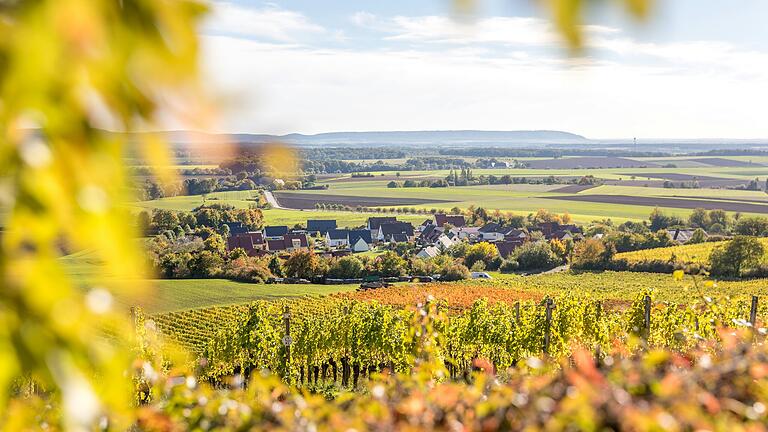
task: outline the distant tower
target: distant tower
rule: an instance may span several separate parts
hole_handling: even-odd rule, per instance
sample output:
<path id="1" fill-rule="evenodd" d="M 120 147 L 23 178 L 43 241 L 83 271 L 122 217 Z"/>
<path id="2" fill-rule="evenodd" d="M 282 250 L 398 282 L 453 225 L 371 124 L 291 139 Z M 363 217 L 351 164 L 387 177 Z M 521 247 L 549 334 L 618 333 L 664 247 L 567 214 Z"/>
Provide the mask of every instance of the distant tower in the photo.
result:
<path id="1" fill-rule="evenodd" d="M 637 137 L 633 138 L 634 150 L 637 151 L 637 140 L 636 138 Z"/>

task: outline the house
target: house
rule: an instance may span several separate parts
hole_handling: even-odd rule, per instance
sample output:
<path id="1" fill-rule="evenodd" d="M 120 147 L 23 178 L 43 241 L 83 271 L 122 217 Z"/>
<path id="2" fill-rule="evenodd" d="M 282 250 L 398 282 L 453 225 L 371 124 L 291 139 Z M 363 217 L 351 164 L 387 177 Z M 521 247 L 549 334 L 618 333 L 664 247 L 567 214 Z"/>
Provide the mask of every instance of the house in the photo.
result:
<path id="1" fill-rule="evenodd" d="M 433 246 L 428 246 L 419 251 L 416 255 L 416 257 L 423 259 L 427 259 L 436 257 L 440 254 L 440 250 L 437 247 Z"/>
<path id="2" fill-rule="evenodd" d="M 688 243 L 686 242 L 690 241 L 695 231 L 691 229 L 668 229 L 667 232 L 671 240 L 681 244 Z M 705 231 L 705 236 L 707 235 Z"/>
<path id="3" fill-rule="evenodd" d="M 456 241 L 445 234 L 441 234 L 437 239 L 434 244 L 439 248 L 442 250 L 448 249 L 458 243 L 458 241 Z"/>
<path id="4" fill-rule="evenodd" d="M 326 234 L 326 246 L 333 248 L 347 248 L 350 244 L 349 235 L 349 231 L 345 229 L 331 229 Z"/>
<path id="5" fill-rule="evenodd" d="M 307 232 L 311 235 L 318 235 L 316 234 L 325 235 L 329 230 L 333 230 L 337 228 L 337 224 L 336 220 L 307 220 Z"/>
<path id="6" fill-rule="evenodd" d="M 566 230 L 559 230 L 554 232 L 547 237 L 549 239 L 556 239 L 562 241 L 566 240 L 567 239 L 574 239 L 573 235 L 570 231 Z"/>
<path id="7" fill-rule="evenodd" d="M 507 258 L 513 253 L 515 249 L 522 244 L 514 241 L 502 241 L 494 243 L 499 253 L 502 258 Z"/>
<path id="8" fill-rule="evenodd" d="M 227 238 L 227 250 L 231 251 L 237 248 L 243 248 L 249 256 L 257 256 L 261 250 L 262 252 L 266 247 L 266 246 L 262 232 L 249 232 L 233 235 Z"/>
<path id="9" fill-rule="evenodd" d="M 287 226 L 268 226 L 264 228 L 264 234 L 265 238 L 270 239 L 279 239 L 283 237 L 287 234 L 289 230 Z"/>
<path id="10" fill-rule="evenodd" d="M 528 238 L 528 234 L 525 230 L 521 229 L 508 229 L 504 234 L 504 240 L 507 241 L 523 242 Z"/>
<path id="11" fill-rule="evenodd" d="M 286 235 L 278 239 L 269 239 L 268 237 L 266 241 L 267 245 L 267 249 L 271 252 L 292 252 L 298 250 L 307 249 L 309 245 L 306 234 L 302 233 L 286 233 Z"/>
<path id="12" fill-rule="evenodd" d="M 376 240 L 390 242 L 390 241 L 401 242 L 409 242 L 414 236 L 414 228 L 412 224 L 407 222 L 390 222 L 381 224 L 376 234 Z"/>
<path id="13" fill-rule="evenodd" d="M 465 217 L 462 215 L 453 215 L 441 214 L 439 213 L 434 215 L 435 223 L 438 227 L 442 227 L 446 224 L 449 224 L 455 227 L 462 227 L 466 225 Z"/>
<path id="14" fill-rule="evenodd" d="M 438 227 L 437 225 L 431 223 L 425 227 L 421 231 L 419 236 L 419 240 L 423 243 L 430 244 L 434 243 L 437 239 L 444 231 L 444 229 Z"/>
<path id="15" fill-rule="evenodd" d="M 480 237 L 481 240 L 492 242 L 504 240 L 504 235 L 503 228 L 497 223 L 490 222 L 492 223 L 488 223 L 479 229 Z"/>
<path id="16" fill-rule="evenodd" d="M 459 240 L 463 240 L 474 241 L 479 238 L 480 238 L 481 234 L 478 227 L 463 227 L 459 228 L 455 227 L 448 232 Z"/>
<path id="17" fill-rule="evenodd" d="M 224 225 L 228 226 L 230 236 L 233 235 L 243 234 L 248 232 L 248 228 L 242 224 L 243 223 L 238 221 L 236 222 L 225 222 Z"/>
<path id="18" fill-rule="evenodd" d="M 372 242 L 371 233 L 368 229 L 362 229 L 358 230 L 349 230 L 349 243 L 350 247 L 353 252 L 362 252 L 370 250 Z"/>
<path id="19" fill-rule="evenodd" d="M 571 233 L 571 235 L 582 232 L 581 228 L 574 224 L 561 224 L 557 222 L 544 222 L 538 224 L 536 228 L 537 230 L 541 231 L 545 238 L 549 239 L 553 238 L 552 236 L 555 232 L 562 231 L 567 231 Z"/>
<path id="20" fill-rule="evenodd" d="M 381 225 L 385 223 L 393 223 L 397 222 L 396 217 L 369 217 L 367 224 L 367 228 L 372 231 L 378 231 Z"/>

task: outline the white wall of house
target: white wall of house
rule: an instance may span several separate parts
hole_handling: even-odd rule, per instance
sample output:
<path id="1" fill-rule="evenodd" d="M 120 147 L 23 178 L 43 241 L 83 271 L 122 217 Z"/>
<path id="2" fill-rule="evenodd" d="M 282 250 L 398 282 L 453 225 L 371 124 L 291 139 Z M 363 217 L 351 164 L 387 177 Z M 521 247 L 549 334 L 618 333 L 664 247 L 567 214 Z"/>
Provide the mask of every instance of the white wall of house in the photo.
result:
<path id="1" fill-rule="evenodd" d="M 359 240 L 350 248 L 355 252 L 364 252 L 370 250 L 370 246 L 366 241 L 361 238 L 357 239 Z"/>
<path id="2" fill-rule="evenodd" d="M 487 241 L 500 241 L 504 240 L 504 236 L 502 233 L 496 232 L 483 232 L 485 233 L 481 233 L 481 239 Z"/>

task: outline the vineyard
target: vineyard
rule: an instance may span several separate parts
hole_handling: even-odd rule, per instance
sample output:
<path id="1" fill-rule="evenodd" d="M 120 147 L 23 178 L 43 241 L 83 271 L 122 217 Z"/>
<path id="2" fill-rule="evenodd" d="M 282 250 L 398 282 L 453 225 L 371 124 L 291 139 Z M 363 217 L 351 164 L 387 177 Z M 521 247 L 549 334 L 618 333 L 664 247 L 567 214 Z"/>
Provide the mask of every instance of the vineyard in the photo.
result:
<path id="1" fill-rule="evenodd" d="M 606 356 L 613 351 L 630 352 L 641 346 L 667 348 L 678 351 L 689 351 L 701 341 L 716 338 L 716 325 L 745 326 L 751 317 L 762 323 L 767 308 L 761 306 L 752 313 L 749 298 L 681 305 L 651 300 L 649 296 L 641 296 L 624 308 L 612 308 L 588 296 L 582 294 L 516 302 L 477 300 L 464 310 L 449 309 L 444 301 L 436 300 L 419 306 L 399 307 L 372 301 L 359 301 L 339 297 L 322 300 L 260 301 L 246 305 L 205 309 L 155 316 L 153 320 L 162 333 L 208 360 L 202 376 L 215 382 L 238 373 L 247 375 L 256 370 L 267 369 L 280 374 L 286 381 L 300 384 L 321 383 L 356 387 L 360 377 L 381 370 L 407 371 L 415 365 L 423 348 L 424 324 L 419 320 L 428 313 L 436 317 L 430 325 L 433 355 L 443 363 L 452 377 L 466 376 L 478 359 L 484 359 L 496 370 L 504 370 L 530 357 L 545 354 L 556 359 L 569 355 L 578 347 L 593 351 L 599 347 Z"/>
<path id="2" fill-rule="evenodd" d="M 620 253 L 615 255 L 615 259 L 619 260 L 624 259 L 631 263 L 647 261 L 658 261 L 677 262 L 685 264 L 707 264 L 711 253 L 716 247 L 725 245 L 728 241 L 722 241 L 718 242 L 709 242 L 694 244 L 690 244 L 659 248 Z M 764 246 L 768 246 L 768 239 L 760 239 Z"/>

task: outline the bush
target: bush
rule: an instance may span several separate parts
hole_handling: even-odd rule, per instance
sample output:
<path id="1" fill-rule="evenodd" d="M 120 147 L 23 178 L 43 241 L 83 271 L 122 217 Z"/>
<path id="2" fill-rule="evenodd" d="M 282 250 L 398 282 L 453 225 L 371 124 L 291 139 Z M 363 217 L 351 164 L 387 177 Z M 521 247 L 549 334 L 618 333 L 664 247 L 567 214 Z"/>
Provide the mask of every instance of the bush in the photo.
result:
<path id="1" fill-rule="evenodd" d="M 477 261 L 472 265 L 471 270 L 473 272 L 482 272 L 486 270 L 485 262 L 481 261 Z"/>
<path id="2" fill-rule="evenodd" d="M 562 262 L 552 251 L 548 243 L 544 242 L 529 242 L 517 248 L 512 255 L 512 259 L 518 262 L 520 270 L 545 270 L 553 268 L 562 263 Z"/>
<path id="3" fill-rule="evenodd" d="M 266 282 L 269 278 L 273 276 L 266 263 L 262 260 L 246 256 L 235 259 L 226 264 L 223 271 L 223 276 L 228 279 L 241 282 L 262 283 Z"/>
<path id="4" fill-rule="evenodd" d="M 472 268 L 477 261 L 482 261 L 484 265 L 490 264 L 494 258 L 498 256 L 498 251 L 495 245 L 485 242 L 481 242 L 471 246 L 467 252 L 465 259 L 465 266 Z"/>
<path id="5" fill-rule="evenodd" d="M 440 274 L 442 281 L 457 281 L 462 280 L 469 279 L 471 276 L 470 272 L 467 267 L 461 264 L 453 264 L 443 268 Z"/>
<path id="6" fill-rule="evenodd" d="M 364 271 L 364 267 L 361 261 L 357 258 L 353 256 L 345 256 L 333 262 L 328 271 L 328 276 L 332 278 L 347 279 L 352 279 L 360 277 Z"/>
<path id="7" fill-rule="evenodd" d="M 499 269 L 502 273 L 512 273 L 518 270 L 519 268 L 519 264 L 517 261 L 513 260 L 504 260 Z"/>

